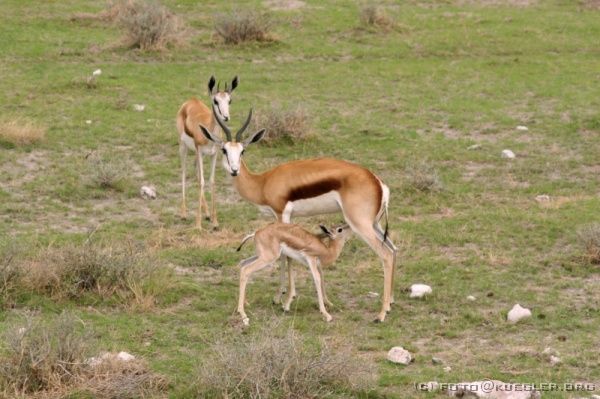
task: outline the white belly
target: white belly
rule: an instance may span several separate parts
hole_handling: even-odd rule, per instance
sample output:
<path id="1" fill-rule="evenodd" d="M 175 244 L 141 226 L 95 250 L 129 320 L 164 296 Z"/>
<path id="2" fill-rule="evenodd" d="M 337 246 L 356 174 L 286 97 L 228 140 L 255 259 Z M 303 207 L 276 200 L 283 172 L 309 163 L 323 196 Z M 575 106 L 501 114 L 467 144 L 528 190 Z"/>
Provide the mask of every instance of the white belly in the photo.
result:
<path id="1" fill-rule="evenodd" d="M 289 202 L 286 206 L 283 214 L 290 217 L 297 216 L 309 216 L 330 213 L 336 213 L 341 211 L 340 201 L 340 197 L 337 191 L 331 191 L 331 192 L 315 197 Z"/>
<path id="2" fill-rule="evenodd" d="M 301 263 L 301 264 L 308 265 L 305 255 L 301 252 L 290 248 L 286 245 L 285 244 L 281 244 L 281 255 L 283 255 L 293 259 Z"/>
<path id="3" fill-rule="evenodd" d="M 181 140 L 185 145 L 188 149 L 194 152 L 196 151 L 196 147 L 194 139 L 183 132 L 181 135 Z M 218 148 L 213 143 L 209 143 L 208 145 L 200 147 L 202 155 L 206 155 L 211 156 L 215 154 Z"/>

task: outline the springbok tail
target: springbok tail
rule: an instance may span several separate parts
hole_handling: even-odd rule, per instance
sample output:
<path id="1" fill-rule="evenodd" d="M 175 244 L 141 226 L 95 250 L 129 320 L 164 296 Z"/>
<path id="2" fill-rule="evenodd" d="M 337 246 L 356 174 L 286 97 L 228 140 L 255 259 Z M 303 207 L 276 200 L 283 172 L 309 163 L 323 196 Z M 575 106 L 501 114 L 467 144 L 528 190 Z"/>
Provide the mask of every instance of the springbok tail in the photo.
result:
<path id="1" fill-rule="evenodd" d="M 242 248 L 243 246 L 246 242 L 247 241 L 255 236 L 255 233 L 254 233 L 247 235 L 242 241 L 240 245 L 237 249 L 238 253 Z"/>

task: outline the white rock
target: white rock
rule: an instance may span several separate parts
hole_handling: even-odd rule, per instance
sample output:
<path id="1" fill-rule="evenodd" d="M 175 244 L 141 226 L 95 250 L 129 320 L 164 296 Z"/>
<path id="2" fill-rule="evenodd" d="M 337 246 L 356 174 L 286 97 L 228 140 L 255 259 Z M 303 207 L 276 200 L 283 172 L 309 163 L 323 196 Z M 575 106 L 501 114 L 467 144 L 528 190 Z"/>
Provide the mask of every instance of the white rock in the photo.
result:
<path id="1" fill-rule="evenodd" d="M 92 75 L 95 76 L 100 76 L 102 74 L 102 70 L 101 69 L 97 69 L 93 71 Z"/>
<path id="2" fill-rule="evenodd" d="M 20 335 L 24 335 L 27 330 L 25 327 L 22 327 L 18 329 L 18 334 Z"/>
<path id="3" fill-rule="evenodd" d="M 442 369 L 446 372 L 449 372 L 453 369 L 449 366 L 446 366 Z"/>
<path id="4" fill-rule="evenodd" d="M 516 129 L 520 131 L 527 131 L 529 130 L 528 127 L 522 125 L 518 125 L 517 127 L 516 125 Z"/>
<path id="5" fill-rule="evenodd" d="M 127 362 L 131 361 L 135 359 L 135 356 L 123 351 L 122 351 L 118 353 L 116 357 L 117 359 L 123 361 L 123 362 Z"/>
<path id="6" fill-rule="evenodd" d="M 430 286 L 423 284 L 414 284 L 409 288 L 411 289 L 410 298 L 419 298 L 431 293 L 432 293 L 432 289 Z"/>
<path id="7" fill-rule="evenodd" d="M 85 123 L 89 125 L 92 124 L 92 120 L 86 120 Z"/>
<path id="8" fill-rule="evenodd" d="M 475 301 L 476 299 L 476 297 L 472 295 L 468 295 L 470 296 L 467 296 L 467 300 L 471 301 Z"/>
<path id="9" fill-rule="evenodd" d="M 545 194 L 541 195 L 537 195 L 535 198 L 536 201 L 541 203 L 545 202 L 549 202 L 550 200 L 550 196 Z"/>
<path id="10" fill-rule="evenodd" d="M 367 296 L 371 298 L 375 298 L 379 297 L 379 294 L 376 292 L 369 292 L 368 291 Z"/>
<path id="11" fill-rule="evenodd" d="M 512 151 L 509 149 L 504 149 L 501 154 L 502 158 L 510 159 L 514 159 L 516 156 L 513 151 Z"/>
<path id="12" fill-rule="evenodd" d="M 157 197 L 156 190 L 154 186 L 142 186 L 140 189 L 140 194 L 142 198 L 147 199 L 156 199 Z"/>
<path id="13" fill-rule="evenodd" d="M 551 365 L 555 365 L 561 362 L 561 359 L 557 356 L 551 355 L 550 358 L 550 363 Z"/>
<path id="14" fill-rule="evenodd" d="M 560 353 L 555 349 L 550 347 L 546 347 L 543 351 L 542 354 L 547 356 L 552 355 L 556 355 L 557 357 Z"/>
<path id="15" fill-rule="evenodd" d="M 412 355 L 408 351 L 401 347 L 397 346 L 392 348 L 388 351 L 387 358 L 390 362 L 397 363 L 407 365 L 412 361 Z"/>
<path id="16" fill-rule="evenodd" d="M 531 317 L 532 314 L 530 310 L 526 308 L 521 307 L 519 303 L 513 306 L 513 308 L 508 312 L 507 319 L 508 321 L 512 323 L 516 323 L 521 320 L 525 318 Z"/>
<path id="17" fill-rule="evenodd" d="M 134 104 L 133 106 L 135 111 L 141 112 L 145 110 L 145 105 L 143 104 Z"/>
<path id="18" fill-rule="evenodd" d="M 474 144 L 472 145 L 468 147 L 467 146 L 467 150 L 476 150 L 481 148 L 482 147 L 481 144 Z"/>

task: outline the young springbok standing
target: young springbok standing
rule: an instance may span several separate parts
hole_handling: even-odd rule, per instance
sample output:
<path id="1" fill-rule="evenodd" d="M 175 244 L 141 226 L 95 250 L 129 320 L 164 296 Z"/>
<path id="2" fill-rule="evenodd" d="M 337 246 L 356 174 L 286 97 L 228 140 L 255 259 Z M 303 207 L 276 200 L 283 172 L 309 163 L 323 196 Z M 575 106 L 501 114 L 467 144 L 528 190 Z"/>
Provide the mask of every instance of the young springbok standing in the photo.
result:
<path id="1" fill-rule="evenodd" d="M 179 137 L 179 150 L 182 172 L 182 199 L 180 214 L 184 219 L 187 215 L 186 198 L 186 160 L 188 151 L 192 150 L 195 154 L 196 169 L 199 188 L 198 208 L 196 219 L 196 227 L 202 230 L 202 209 L 203 207 L 214 228 L 218 225 L 215 203 L 215 171 L 218 152 L 216 146 L 205 138 L 198 125 L 203 125 L 216 135 L 217 123 L 210 108 L 196 98 L 192 98 L 184 103 L 177 112 L 176 124 Z M 212 75 L 207 85 L 215 115 L 227 121 L 229 120 L 229 109 L 232 91 L 239 85 L 237 76 L 232 80 L 230 88 L 226 83 L 224 91 L 220 91 L 220 83 L 215 91 L 215 79 Z M 211 191 L 211 206 L 210 212 L 204 194 L 205 185 L 203 163 L 204 155 L 211 157 L 211 165 L 209 182 Z"/>
<path id="2" fill-rule="evenodd" d="M 312 234 L 298 225 L 275 222 L 246 237 L 238 249 L 249 239 L 254 237 L 256 251 L 256 255 L 246 259 L 241 262 L 239 294 L 237 310 L 245 326 L 249 324 L 249 319 L 244 310 L 246 285 L 251 274 L 272 264 L 283 255 L 290 257 L 308 266 L 311 272 L 317 292 L 319 309 L 328 323 L 333 318 L 326 310 L 324 301 L 330 304 L 326 297 L 322 272 L 320 266 L 326 266 L 335 262 L 339 256 L 346 241 L 353 231 L 346 226 L 339 226 L 330 231 L 324 226 L 320 226 L 325 235 L 329 237 L 329 245 L 327 246 L 321 241 L 320 236 Z M 290 291 L 284 305 L 284 310 L 288 311 L 293 297 Z"/>
<path id="3" fill-rule="evenodd" d="M 242 135 L 250 122 L 252 114 L 251 110 L 246 121 L 232 141 L 230 129 L 215 115 L 217 122 L 229 138 L 225 143 L 201 125 L 202 131 L 206 138 L 218 144 L 224 153 L 223 164 L 226 170 L 234 177 L 233 184 L 242 197 L 275 215 L 278 221 L 289 223 L 293 216 L 308 216 L 329 213 L 342 212 L 345 220 L 356 234 L 371 247 L 381 260 L 384 268 L 384 286 L 382 298 L 382 308 L 376 321 L 384 321 L 393 301 L 393 282 L 396 248 L 387 235 L 387 208 L 389 200 L 389 188 L 369 170 L 353 163 L 340 160 L 325 158 L 291 161 L 280 165 L 264 173 L 256 174 L 250 172 L 242 159 L 243 152 L 249 145 L 262 139 L 266 129 L 260 130 L 242 142 Z M 292 272 L 288 269 L 288 276 L 291 295 L 293 279 Z M 382 229 L 379 222 L 384 215 L 386 219 L 386 229 Z"/>

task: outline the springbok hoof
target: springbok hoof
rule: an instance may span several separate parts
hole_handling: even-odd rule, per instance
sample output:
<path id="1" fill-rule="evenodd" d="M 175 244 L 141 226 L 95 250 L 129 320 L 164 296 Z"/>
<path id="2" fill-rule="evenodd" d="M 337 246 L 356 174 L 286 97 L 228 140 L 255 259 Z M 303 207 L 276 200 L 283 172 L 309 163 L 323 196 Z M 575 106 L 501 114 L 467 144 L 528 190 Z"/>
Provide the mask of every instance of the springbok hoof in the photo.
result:
<path id="1" fill-rule="evenodd" d="M 249 326 L 249 319 L 248 317 L 244 317 L 242 320 L 243 326 L 247 326 L 245 327 Z"/>
<path id="2" fill-rule="evenodd" d="M 326 322 L 330 322 L 334 319 L 333 318 L 330 314 L 327 314 L 325 315 L 324 316 Z"/>

